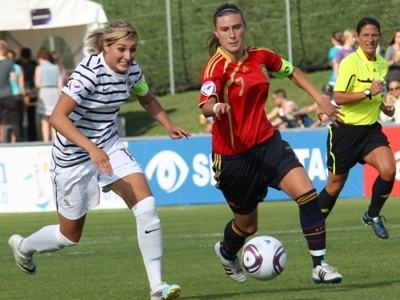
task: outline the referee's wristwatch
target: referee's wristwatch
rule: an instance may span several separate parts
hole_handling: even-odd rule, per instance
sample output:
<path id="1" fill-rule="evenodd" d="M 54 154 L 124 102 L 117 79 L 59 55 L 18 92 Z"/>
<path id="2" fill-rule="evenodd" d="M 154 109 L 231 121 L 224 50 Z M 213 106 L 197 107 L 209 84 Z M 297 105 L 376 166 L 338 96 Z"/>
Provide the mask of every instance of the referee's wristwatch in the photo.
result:
<path id="1" fill-rule="evenodd" d="M 365 96 L 370 100 L 372 99 L 372 94 L 370 89 L 366 89 L 364 92 Z"/>

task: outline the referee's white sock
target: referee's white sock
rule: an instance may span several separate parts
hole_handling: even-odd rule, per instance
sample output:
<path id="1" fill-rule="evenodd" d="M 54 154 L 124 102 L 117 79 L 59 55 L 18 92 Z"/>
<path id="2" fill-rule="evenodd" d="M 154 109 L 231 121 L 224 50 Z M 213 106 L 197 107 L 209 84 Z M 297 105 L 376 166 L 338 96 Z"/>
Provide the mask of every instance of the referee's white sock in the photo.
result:
<path id="1" fill-rule="evenodd" d="M 59 225 L 50 225 L 42 228 L 28 237 L 23 239 L 19 249 L 22 254 L 31 255 L 35 252 L 47 252 L 56 251 L 61 249 L 65 247 L 72 246 L 76 245 L 78 243 L 73 242 L 68 239 L 60 232 Z"/>
<path id="2" fill-rule="evenodd" d="M 157 213 L 155 198 L 152 196 L 144 199 L 136 204 L 132 209 L 133 212 L 136 218 L 138 242 L 141 252 L 151 288 L 162 282 L 161 269 L 162 245 L 162 236 L 161 223 Z"/>

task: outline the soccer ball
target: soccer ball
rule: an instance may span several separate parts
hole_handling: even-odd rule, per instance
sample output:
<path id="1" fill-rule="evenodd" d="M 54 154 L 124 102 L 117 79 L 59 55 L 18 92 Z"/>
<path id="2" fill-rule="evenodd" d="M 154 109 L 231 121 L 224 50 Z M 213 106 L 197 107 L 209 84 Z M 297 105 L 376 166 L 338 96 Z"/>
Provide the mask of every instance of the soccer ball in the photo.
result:
<path id="1" fill-rule="evenodd" d="M 281 274 L 285 267 L 287 262 L 287 255 L 283 244 L 277 239 L 271 236 L 264 235 L 252 238 L 244 245 L 241 257 L 243 267 L 249 275 L 256 279 L 265 281 L 274 279 L 280 274 Z"/>

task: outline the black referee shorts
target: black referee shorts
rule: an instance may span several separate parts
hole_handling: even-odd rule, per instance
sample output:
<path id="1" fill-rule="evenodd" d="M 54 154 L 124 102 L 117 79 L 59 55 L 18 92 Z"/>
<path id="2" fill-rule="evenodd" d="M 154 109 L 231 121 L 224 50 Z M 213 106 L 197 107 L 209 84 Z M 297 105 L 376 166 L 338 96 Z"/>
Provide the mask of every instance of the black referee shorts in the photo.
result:
<path id="1" fill-rule="evenodd" d="M 283 177 L 292 169 L 298 167 L 303 167 L 288 142 L 283 140 L 279 131 L 276 129 L 274 135 L 268 140 L 241 154 L 232 156 L 222 156 L 213 152 L 212 158 L 213 160 L 213 169 L 215 173 L 216 187 L 221 190 L 232 211 L 239 214 L 247 214 L 253 211 L 257 207 L 258 203 L 263 201 L 267 194 L 268 186 L 280 190 L 278 186 Z"/>
<path id="2" fill-rule="evenodd" d="M 381 124 L 377 122 L 371 125 L 362 125 L 358 126 L 345 124 L 338 122 L 338 127 L 331 125 L 329 129 L 327 144 L 327 167 L 332 173 L 337 175 L 344 174 L 350 171 L 350 169 L 358 163 L 365 164 L 364 158 L 373 150 L 379 147 L 384 146 L 390 147 L 386 135 L 383 133 Z"/>

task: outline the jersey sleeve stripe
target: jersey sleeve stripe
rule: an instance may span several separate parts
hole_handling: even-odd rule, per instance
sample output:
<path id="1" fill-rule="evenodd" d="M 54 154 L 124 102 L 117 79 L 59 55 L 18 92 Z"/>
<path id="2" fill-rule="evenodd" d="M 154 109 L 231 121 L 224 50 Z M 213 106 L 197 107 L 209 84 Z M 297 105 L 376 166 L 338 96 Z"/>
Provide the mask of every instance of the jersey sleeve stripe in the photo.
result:
<path id="1" fill-rule="evenodd" d="M 203 80 L 211 76 L 215 68 L 215 67 L 218 63 L 220 61 L 225 58 L 217 52 L 213 57 L 211 57 L 205 69 L 204 76 Z"/>

